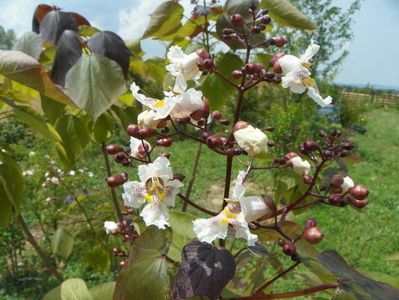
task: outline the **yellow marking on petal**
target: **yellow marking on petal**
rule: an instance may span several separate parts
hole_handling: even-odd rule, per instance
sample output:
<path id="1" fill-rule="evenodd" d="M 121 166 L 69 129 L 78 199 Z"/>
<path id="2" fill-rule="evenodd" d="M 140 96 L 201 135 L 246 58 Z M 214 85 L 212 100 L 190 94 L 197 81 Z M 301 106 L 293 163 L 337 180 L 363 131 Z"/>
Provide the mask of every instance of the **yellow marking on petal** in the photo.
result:
<path id="1" fill-rule="evenodd" d="M 228 218 L 226 217 L 224 217 L 220 219 L 220 222 L 224 224 L 228 224 L 229 222 Z"/>
<path id="2" fill-rule="evenodd" d="M 304 79 L 303 78 L 302 83 L 303 85 L 312 87 L 313 86 L 315 85 L 315 81 L 312 77 L 308 77 Z"/>
<path id="3" fill-rule="evenodd" d="M 158 196 L 159 200 L 163 201 L 166 197 L 168 195 L 166 193 L 162 192 L 163 193 L 159 193 Z"/>
<path id="4" fill-rule="evenodd" d="M 144 196 L 147 202 L 152 202 L 153 200 L 153 199 L 152 195 L 151 195 L 147 193 L 144 195 Z"/>
<path id="5" fill-rule="evenodd" d="M 311 69 L 312 64 L 310 63 L 302 62 L 301 65 L 309 70 Z"/>
<path id="6" fill-rule="evenodd" d="M 161 108 L 165 106 L 166 105 L 166 101 L 164 100 L 157 100 L 154 102 L 154 106 L 157 108 Z"/>
<path id="7" fill-rule="evenodd" d="M 230 219 L 234 219 L 238 217 L 237 216 L 236 214 L 229 211 L 229 212 L 226 213 L 226 217 Z"/>

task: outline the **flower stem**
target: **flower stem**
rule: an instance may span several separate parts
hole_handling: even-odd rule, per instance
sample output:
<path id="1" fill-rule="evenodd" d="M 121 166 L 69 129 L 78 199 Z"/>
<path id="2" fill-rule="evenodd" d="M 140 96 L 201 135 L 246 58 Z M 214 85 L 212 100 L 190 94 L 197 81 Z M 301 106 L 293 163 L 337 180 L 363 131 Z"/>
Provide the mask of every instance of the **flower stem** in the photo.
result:
<path id="1" fill-rule="evenodd" d="M 219 213 L 214 212 L 203 207 L 193 202 L 189 199 L 184 196 L 184 195 L 180 193 L 176 195 L 183 200 L 183 201 L 197 209 L 212 216 L 215 216 Z"/>
<path id="2" fill-rule="evenodd" d="M 116 213 L 118 219 L 121 223 L 123 221 L 123 217 L 117 198 L 116 192 L 114 188 L 110 187 L 111 191 L 112 198 Z M 107 172 L 107 176 L 112 176 L 112 173 L 109 158 L 107 153 L 106 148 L 105 142 L 102 142 L 101 145 L 102 150 L 106 168 Z"/>

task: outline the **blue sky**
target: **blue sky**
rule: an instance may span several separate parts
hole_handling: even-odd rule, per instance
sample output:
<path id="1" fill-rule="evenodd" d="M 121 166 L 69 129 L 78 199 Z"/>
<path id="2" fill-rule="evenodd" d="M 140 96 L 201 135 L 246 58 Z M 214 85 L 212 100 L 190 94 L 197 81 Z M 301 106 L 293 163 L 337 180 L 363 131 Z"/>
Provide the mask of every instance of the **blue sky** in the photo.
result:
<path id="1" fill-rule="evenodd" d="M 365 0 L 361 9 L 356 15 L 353 29 L 355 36 L 354 40 L 348 46 L 350 53 L 335 81 L 339 83 L 356 84 L 367 84 L 391 86 L 399 87 L 399 0 Z M 48 2 L 69 11 L 75 11 L 87 17 L 93 25 L 105 30 L 111 30 L 117 32 L 125 39 L 136 38 L 140 36 L 149 20 L 148 16 L 162 0 L 116 0 L 112 1 L 106 0 L 54 0 Z M 0 25 L 6 28 L 13 28 L 19 35 L 29 30 L 33 11 L 37 4 L 47 2 L 36 0 L 0 0 Z M 162 49 L 149 42 L 144 42 L 144 48 L 147 52 L 162 55 Z M 346 8 L 351 1 L 347 0 L 333 0 L 334 4 Z M 188 8 L 190 0 L 183 0 L 182 4 Z"/>

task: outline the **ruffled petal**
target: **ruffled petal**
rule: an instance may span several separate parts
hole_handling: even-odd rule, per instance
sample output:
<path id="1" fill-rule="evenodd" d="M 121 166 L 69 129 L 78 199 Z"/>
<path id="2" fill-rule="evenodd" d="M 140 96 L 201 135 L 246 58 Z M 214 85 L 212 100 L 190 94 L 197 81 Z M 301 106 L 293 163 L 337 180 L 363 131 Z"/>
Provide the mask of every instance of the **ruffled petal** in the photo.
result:
<path id="1" fill-rule="evenodd" d="M 117 231 L 118 230 L 118 226 L 117 223 L 116 223 L 112 221 L 105 221 L 104 223 L 104 227 L 107 234 L 113 233 Z"/>
<path id="2" fill-rule="evenodd" d="M 242 129 L 235 131 L 234 134 L 235 139 L 240 147 L 247 152 L 252 156 L 256 156 L 267 152 L 268 148 L 267 144 L 268 140 L 267 136 L 262 131 L 250 125 Z"/>
<path id="3" fill-rule="evenodd" d="M 143 183 L 134 181 L 129 181 L 123 184 L 124 193 L 122 195 L 123 201 L 124 199 L 125 206 L 130 207 L 137 208 L 139 207 L 146 202 L 145 198 L 146 190 L 145 186 Z"/>
<path id="4" fill-rule="evenodd" d="M 175 205 L 175 199 L 180 190 L 184 185 L 181 181 L 175 179 L 167 182 L 164 187 L 166 195 L 166 197 L 163 201 L 167 206 L 174 207 Z"/>
<path id="5" fill-rule="evenodd" d="M 161 178 L 165 181 L 168 181 L 173 178 L 173 172 L 171 167 L 170 166 L 170 161 L 165 157 L 159 157 L 152 163 L 150 163 L 146 165 L 141 165 L 138 167 L 138 171 L 139 177 L 142 183 L 146 183 L 148 179 L 157 177 Z"/>
<path id="6" fill-rule="evenodd" d="M 243 171 L 239 171 L 236 182 L 233 188 L 232 189 L 232 193 L 230 197 L 233 200 L 239 201 L 244 195 L 246 190 L 246 188 L 243 184 L 243 182 L 247 174 L 247 172 Z"/>
<path id="7" fill-rule="evenodd" d="M 234 225 L 236 231 L 235 236 L 237 238 L 242 238 L 246 240 L 247 240 L 248 247 L 249 246 L 254 246 L 256 241 L 258 240 L 258 239 L 257 235 L 251 233 L 249 229 L 248 225 L 244 217 L 243 212 L 238 215 L 237 221 Z"/>
<path id="8" fill-rule="evenodd" d="M 170 226 L 168 222 L 169 217 L 169 213 L 167 208 L 166 205 L 159 201 L 155 201 L 146 205 L 143 209 L 140 214 L 144 221 L 147 226 L 153 225 L 159 228 L 160 229 L 164 229 L 167 227 L 165 226 Z"/>
<path id="9" fill-rule="evenodd" d="M 332 102 L 332 98 L 333 97 L 329 96 L 323 99 L 319 93 L 318 89 L 313 87 L 308 87 L 308 93 L 307 91 L 308 96 L 312 98 L 319 106 L 324 107 L 330 105 Z"/>
<path id="10" fill-rule="evenodd" d="M 185 92 L 175 98 L 177 99 L 177 103 L 172 112 L 171 111 L 171 116 L 174 118 L 181 118 L 188 117 L 195 111 L 203 108 L 204 106 L 202 98 L 202 92 L 196 90 L 192 88 Z"/>
<path id="11" fill-rule="evenodd" d="M 246 221 L 247 222 L 251 222 L 256 220 L 261 217 L 265 216 L 271 212 L 262 197 L 256 196 L 249 196 L 247 197 L 242 197 L 240 200 L 241 209 Z"/>
<path id="12" fill-rule="evenodd" d="M 300 60 L 298 57 L 291 55 L 285 55 L 279 59 L 278 62 L 280 65 L 284 75 L 286 75 L 291 72 L 295 69 L 300 65 Z"/>
<path id="13" fill-rule="evenodd" d="M 158 125 L 160 121 L 159 119 L 156 119 L 156 116 L 155 111 L 151 110 L 144 110 L 143 112 L 138 115 L 137 120 L 138 124 L 140 127 L 144 127 L 157 128 Z"/>
<path id="14" fill-rule="evenodd" d="M 211 243 L 217 239 L 225 239 L 227 235 L 228 223 L 221 221 L 221 214 L 212 218 L 206 219 L 198 219 L 193 222 L 193 229 L 199 241 L 204 242 Z"/>
<path id="15" fill-rule="evenodd" d="M 344 181 L 341 186 L 341 187 L 343 191 L 343 193 L 345 193 L 351 188 L 355 186 L 354 182 L 349 176 L 345 176 L 347 177 L 344 177 Z"/>
<path id="16" fill-rule="evenodd" d="M 320 47 L 319 45 L 311 43 L 308 47 L 305 52 L 300 58 L 301 62 L 308 63 L 309 63 L 310 59 L 319 51 Z"/>

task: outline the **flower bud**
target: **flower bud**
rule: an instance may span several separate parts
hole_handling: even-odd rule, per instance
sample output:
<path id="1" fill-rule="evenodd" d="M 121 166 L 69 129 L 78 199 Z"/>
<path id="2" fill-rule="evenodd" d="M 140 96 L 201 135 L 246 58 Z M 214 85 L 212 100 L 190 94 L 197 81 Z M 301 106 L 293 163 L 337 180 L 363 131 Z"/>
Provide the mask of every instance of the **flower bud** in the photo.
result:
<path id="1" fill-rule="evenodd" d="M 206 140 L 206 144 L 211 148 L 221 148 L 223 147 L 223 143 L 222 138 L 216 135 L 210 135 Z"/>
<path id="2" fill-rule="evenodd" d="M 262 31 L 262 28 L 260 26 L 257 26 L 253 27 L 250 29 L 251 33 L 258 34 Z"/>
<path id="3" fill-rule="evenodd" d="M 164 147 L 168 147 L 171 146 L 172 142 L 172 139 L 170 138 L 162 138 L 156 141 L 157 145 Z"/>
<path id="4" fill-rule="evenodd" d="M 176 121 L 181 124 L 186 124 L 190 122 L 191 118 L 190 117 L 187 117 L 183 118 L 177 118 Z"/>
<path id="5" fill-rule="evenodd" d="M 250 125 L 247 122 L 243 121 L 239 121 L 234 125 L 233 130 L 233 132 L 235 132 L 242 129 L 246 128 Z"/>
<path id="6" fill-rule="evenodd" d="M 174 175 L 173 173 L 173 179 L 176 180 L 180 180 L 178 181 L 183 182 L 185 178 L 185 177 L 184 175 L 179 173 L 175 173 Z"/>
<path id="7" fill-rule="evenodd" d="M 283 247 L 286 243 L 287 241 L 284 239 L 279 239 L 277 242 L 280 247 Z"/>
<path id="8" fill-rule="evenodd" d="M 309 152 L 315 151 L 315 150 L 319 149 L 319 148 L 318 144 L 314 141 L 313 140 L 309 140 L 304 143 L 304 149 Z"/>
<path id="9" fill-rule="evenodd" d="M 364 207 L 368 204 L 368 201 L 364 199 L 364 200 L 355 199 L 354 197 L 351 197 L 351 204 L 356 207 L 360 209 Z"/>
<path id="10" fill-rule="evenodd" d="M 111 176 L 106 179 L 107 183 L 110 187 L 116 187 L 121 185 L 125 183 L 126 181 L 123 177 L 119 175 L 114 175 L 116 176 Z"/>
<path id="11" fill-rule="evenodd" d="M 220 124 L 226 126 L 230 124 L 230 121 L 226 119 L 221 119 L 219 122 Z"/>
<path id="12" fill-rule="evenodd" d="M 122 163 L 122 162 L 126 157 L 126 155 L 122 152 L 117 153 L 114 157 L 115 161 L 118 163 Z"/>
<path id="13" fill-rule="evenodd" d="M 149 127 L 145 127 L 140 129 L 139 130 L 139 135 L 141 138 L 142 139 L 146 139 L 150 138 L 156 134 L 158 132 L 154 129 Z"/>
<path id="14" fill-rule="evenodd" d="M 369 192 L 366 186 L 361 184 L 357 185 L 356 185 L 350 189 L 349 188 L 349 192 L 355 199 L 362 200 L 366 199 L 369 193 Z"/>
<path id="15" fill-rule="evenodd" d="M 268 141 L 267 144 L 269 147 L 274 147 L 275 143 L 274 141 Z"/>
<path id="16" fill-rule="evenodd" d="M 267 25 L 271 23 L 271 18 L 269 16 L 265 15 L 261 17 L 259 21 L 259 23 Z"/>
<path id="17" fill-rule="evenodd" d="M 283 245 L 283 253 L 289 256 L 291 256 L 295 254 L 296 252 L 296 248 L 295 244 L 291 242 L 288 242 Z"/>
<path id="18" fill-rule="evenodd" d="M 282 70 L 280 64 L 278 62 L 279 59 L 285 55 L 285 53 L 277 53 L 277 54 L 273 56 L 269 63 L 270 66 L 273 67 L 273 71 L 278 74 L 282 73 Z"/>
<path id="19" fill-rule="evenodd" d="M 283 47 L 287 41 L 284 37 L 280 36 L 276 37 L 273 38 L 273 39 L 275 46 L 279 47 Z"/>
<path id="20" fill-rule="evenodd" d="M 210 58 L 210 56 L 207 50 L 203 48 L 199 49 L 198 50 L 197 48 L 196 53 L 201 59 L 205 59 Z"/>
<path id="21" fill-rule="evenodd" d="M 245 65 L 244 69 L 247 74 L 255 74 L 259 72 L 260 70 L 260 66 L 258 64 L 250 63 Z"/>
<path id="22" fill-rule="evenodd" d="M 242 72 L 238 70 L 234 70 L 232 73 L 232 77 L 236 79 L 238 79 L 242 77 L 243 75 L 243 73 Z"/>
<path id="23" fill-rule="evenodd" d="M 326 138 L 327 137 L 327 133 L 325 131 L 321 130 L 319 133 L 319 136 L 322 138 Z"/>
<path id="24" fill-rule="evenodd" d="M 210 58 L 206 58 L 208 59 L 204 59 L 201 63 L 200 66 L 204 69 L 210 71 L 212 71 L 214 68 L 214 63 L 212 59 Z"/>
<path id="25" fill-rule="evenodd" d="M 211 113 L 213 114 L 212 115 L 213 119 L 218 120 L 220 120 L 222 116 L 222 115 L 220 111 L 215 111 Z"/>
<path id="26" fill-rule="evenodd" d="M 244 23 L 243 17 L 239 14 L 234 14 L 230 17 L 230 21 L 233 26 L 238 27 L 242 27 Z"/>
<path id="27" fill-rule="evenodd" d="M 337 187 L 342 187 L 340 186 L 344 183 L 344 179 L 343 176 L 338 175 L 334 175 L 331 180 L 330 184 L 332 185 L 330 186 Z"/>
<path id="28" fill-rule="evenodd" d="M 222 30 L 222 34 L 225 35 L 230 35 L 235 34 L 235 30 L 234 30 L 231 28 L 225 28 L 223 29 Z"/>
<path id="29" fill-rule="evenodd" d="M 344 204 L 344 200 L 340 194 L 331 194 L 328 199 L 329 203 L 333 205 L 340 206 Z"/>
<path id="30" fill-rule="evenodd" d="M 140 138 L 139 134 L 139 130 L 140 130 L 139 126 L 135 124 L 129 124 L 127 128 L 127 132 L 129 136 L 137 138 Z"/>
<path id="31" fill-rule="evenodd" d="M 305 224 L 305 228 L 308 229 L 316 226 L 317 224 L 316 220 L 312 219 L 308 219 Z"/>
<path id="32" fill-rule="evenodd" d="M 317 244 L 323 239 L 324 235 L 320 228 L 316 227 L 312 227 L 304 230 L 303 236 L 307 242 L 308 242 L 311 244 Z"/>
<path id="33" fill-rule="evenodd" d="M 272 72 L 266 72 L 264 76 L 266 80 L 273 80 L 275 76 L 276 75 Z"/>
<path id="34" fill-rule="evenodd" d="M 190 116 L 193 120 L 198 121 L 202 119 L 204 115 L 204 113 L 205 113 L 203 109 L 199 109 L 190 114 Z"/>
<path id="35" fill-rule="evenodd" d="M 284 156 L 284 159 L 288 162 L 293 158 L 298 156 L 298 154 L 294 152 L 290 152 Z"/>
<path id="36" fill-rule="evenodd" d="M 111 155 L 114 155 L 122 151 L 122 149 L 119 145 L 113 144 L 109 145 L 106 148 L 107 153 Z"/>
<path id="37" fill-rule="evenodd" d="M 307 175 L 303 175 L 303 182 L 306 184 L 311 184 L 313 179 L 311 176 Z"/>
<path id="38" fill-rule="evenodd" d="M 342 143 L 341 144 L 341 148 L 345 150 L 349 150 L 353 149 L 354 146 L 353 145 L 351 142 L 344 142 Z"/>

